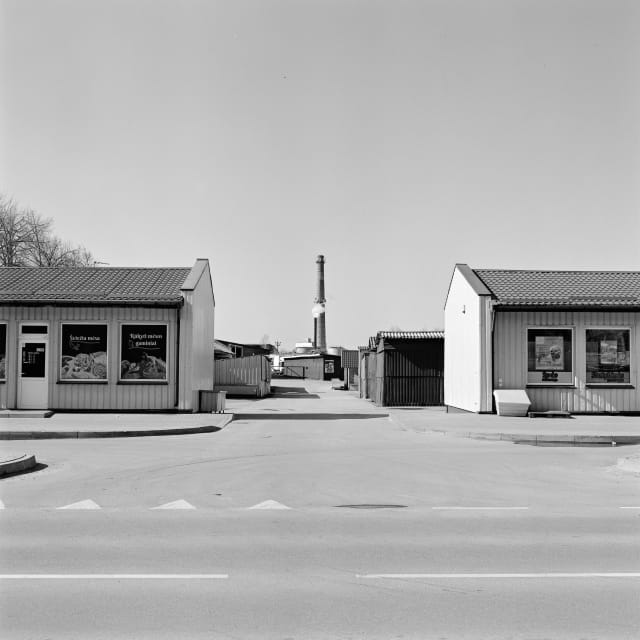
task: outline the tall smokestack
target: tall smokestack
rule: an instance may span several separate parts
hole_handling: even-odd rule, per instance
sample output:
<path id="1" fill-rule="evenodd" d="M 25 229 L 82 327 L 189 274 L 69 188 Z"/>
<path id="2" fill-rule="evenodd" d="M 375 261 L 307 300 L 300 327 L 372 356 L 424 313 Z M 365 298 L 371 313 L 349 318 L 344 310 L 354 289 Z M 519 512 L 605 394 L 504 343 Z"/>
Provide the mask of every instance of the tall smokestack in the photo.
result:
<path id="1" fill-rule="evenodd" d="M 326 340 L 325 307 L 326 300 L 325 296 L 324 275 L 324 255 L 318 255 L 316 262 L 317 266 L 317 293 L 314 306 L 312 311 L 314 319 L 314 344 L 315 348 L 322 352 L 326 352 L 327 347 Z"/>

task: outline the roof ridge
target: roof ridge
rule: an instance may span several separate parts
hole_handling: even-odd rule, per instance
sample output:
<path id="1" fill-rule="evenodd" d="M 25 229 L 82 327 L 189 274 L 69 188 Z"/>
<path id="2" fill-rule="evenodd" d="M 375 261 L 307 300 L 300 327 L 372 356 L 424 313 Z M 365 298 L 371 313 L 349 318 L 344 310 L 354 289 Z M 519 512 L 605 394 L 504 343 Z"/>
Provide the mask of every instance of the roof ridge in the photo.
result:
<path id="1" fill-rule="evenodd" d="M 473 272 L 488 272 L 486 271 L 513 273 L 569 273 L 573 274 L 578 273 L 600 273 L 629 274 L 640 274 L 640 270 L 617 270 L 595 269 L 514 269 L 492 268 L 473 268 Z"/>

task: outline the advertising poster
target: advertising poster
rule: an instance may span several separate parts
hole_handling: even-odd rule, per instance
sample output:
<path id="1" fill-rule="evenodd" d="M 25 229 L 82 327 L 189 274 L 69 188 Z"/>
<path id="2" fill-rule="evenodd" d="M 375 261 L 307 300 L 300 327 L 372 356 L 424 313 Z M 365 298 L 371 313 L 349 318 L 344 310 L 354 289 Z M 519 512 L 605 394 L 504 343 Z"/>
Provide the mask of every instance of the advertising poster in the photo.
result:
<path id="1" fill-rule="evenodd" d="M 6 324 L 0 324 L 0 380 L 6 380 L 6 348 L 7 326 Z"/>
<path id="2" fill-rule="evenodd" d="M 61 380 L 88 381 L 107 380 L 107 325 L 69 324 L 62 324 L 61 363 L 60 376 Z"/>
<path id="3" fill-rule="evenodd" d="M 167 380 L 166 366 L 167 356 L 167 325 L 122 325 L 120 377 L 123 380 Z"/>
<path id="4" fill-rule="evenodd" d="M 559 336 L 535 336 L 535 348 L 536 370 L 564 370 L 564 350 L 563 337 Z"/>
<path id="5" fill-rule="evenodd" d="M 618 364 L 618 340 L 601 340 L 600 345 L 600 364 L 609 365 L 614 365 Z"/>
<path id="6" fill-rule="evenodd" d="M 325 369 L 325 373 L 334 373 L 334 363 L 332 360 L 328 360 L 324 362 Z"/>

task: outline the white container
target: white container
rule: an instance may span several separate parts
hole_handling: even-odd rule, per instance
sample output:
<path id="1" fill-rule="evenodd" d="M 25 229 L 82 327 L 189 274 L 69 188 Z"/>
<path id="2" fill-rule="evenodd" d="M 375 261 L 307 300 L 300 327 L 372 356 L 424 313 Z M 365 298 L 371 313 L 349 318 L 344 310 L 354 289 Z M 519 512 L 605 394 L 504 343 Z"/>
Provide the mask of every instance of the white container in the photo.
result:
<path id="1" fill-rule="evenodd" d="M 520 389 L 510 390 L 501 389 L 493 392 L 496 404 L 497 412 L 499 416 L 520 417 L 526 417 L 531 403 L 525 390 Z"/>

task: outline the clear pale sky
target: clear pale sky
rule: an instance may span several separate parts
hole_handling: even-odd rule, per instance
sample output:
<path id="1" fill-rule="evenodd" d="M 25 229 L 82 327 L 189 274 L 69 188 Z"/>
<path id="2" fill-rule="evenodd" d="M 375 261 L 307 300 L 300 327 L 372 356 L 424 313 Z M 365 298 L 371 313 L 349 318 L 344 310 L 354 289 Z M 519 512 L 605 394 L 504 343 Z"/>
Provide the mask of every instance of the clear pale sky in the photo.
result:
<path id="1" fill-rule="evenodd" d="M 210 259 L 216 300 L 216 335 L 224 339 L 253 342 L 266 335 L 288 347 L 312 335 L 317 253 L 326 255 L 327 343 L 355 348 L 380 329 L 441 329 L 447 286 L 456 261 L 484 268 L 640 269 L 640 2 L 608 0 L 357 0 L 0 0 L 2 73 L 0 80 L 0 191 L 54 220 L 57 235 L 91 249 L 97 260 L 116 266 L 191 266 L 197 257 Z"/>

